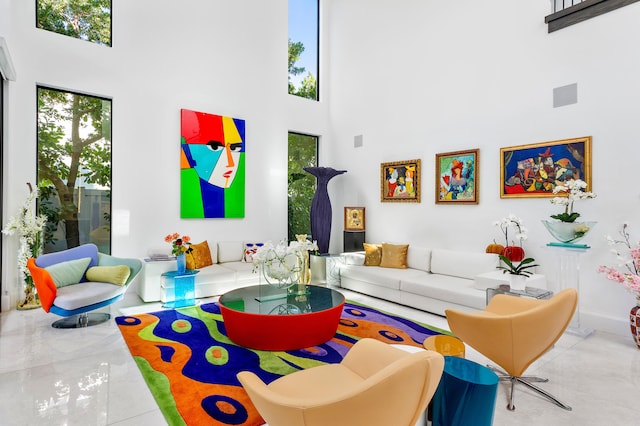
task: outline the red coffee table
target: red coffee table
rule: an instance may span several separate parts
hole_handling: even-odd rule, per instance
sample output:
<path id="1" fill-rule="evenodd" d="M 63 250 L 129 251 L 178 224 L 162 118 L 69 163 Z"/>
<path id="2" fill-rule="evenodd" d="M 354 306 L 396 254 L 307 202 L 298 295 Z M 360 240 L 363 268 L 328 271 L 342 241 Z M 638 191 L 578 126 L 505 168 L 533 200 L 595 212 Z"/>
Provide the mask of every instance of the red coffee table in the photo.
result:
<path id="1" fill-rule="evenodd" d="M 344 295 L 337 291 L 326 287 L 309 285 L 307 295 L 287 295 L 285 290 L 272 287 L 268 285 L 255 285 L 230 291 L 220 297 L 219 303 L 227 335 L 234 342 L 247 348 L 275 351 L 293 350 L 319 345 L 333 338 L 337 330 L 345 299 Z"/>

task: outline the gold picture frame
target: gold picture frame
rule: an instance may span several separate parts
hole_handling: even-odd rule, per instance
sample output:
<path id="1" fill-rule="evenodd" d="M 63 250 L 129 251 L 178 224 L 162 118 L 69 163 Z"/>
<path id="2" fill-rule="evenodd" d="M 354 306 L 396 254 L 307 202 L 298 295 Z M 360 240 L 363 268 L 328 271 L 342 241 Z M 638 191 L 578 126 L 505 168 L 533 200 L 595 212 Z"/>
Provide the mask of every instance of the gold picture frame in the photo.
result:
<path id="1" fill-rule="evenodd" d="M 586 191 L 592 191 L 591 186 L 591 150 L 592 136 L 583 137 L 531 144 L 500 148 L 500 198 L 522 198 L 555 197 L 553 190 L 558 182 L 570 179 L 582 179 L 587 185 Z"/>
<path id="2" fill-rule="evenodd" d="M 381 202 L 411 202 L 420 203 L 421 181 L 421 160 L 417 159 L 404 161 L 381 163 L 380 170 L 380 194 Z"/>
<path id="3" fill-rule="evenodd" d="M 344 207 L 344 231 L 361 231 L 365 230 L 365 207 Z"/>
<path id="4" fill-rule="evenodd" d="M 436 154 L 435 177 L 435 204 L 479 204 L 479 172 L 480 154 L 479 149 L 466 150 Z"/>

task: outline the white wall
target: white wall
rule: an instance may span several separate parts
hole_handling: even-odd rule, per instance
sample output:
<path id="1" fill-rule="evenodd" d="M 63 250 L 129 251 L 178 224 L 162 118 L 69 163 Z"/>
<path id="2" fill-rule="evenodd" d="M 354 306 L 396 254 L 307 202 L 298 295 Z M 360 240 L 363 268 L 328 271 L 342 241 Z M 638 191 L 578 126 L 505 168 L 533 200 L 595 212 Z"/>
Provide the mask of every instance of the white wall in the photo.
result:
<path id="1" fill-rule="evenodd" d="M 499 195 L 499 148 L 593 135 L 593 188 L 599 198 L 575 203 L 584 219 L 600 222 L 584 242 L 593 247 L 580 257 L 582 325 L 628 334 L 628 311 L 636 303 L 632 295 L 595 272 L 597 264 L 616 264 L 603 235 L 616 233 L 624 220 L 629 221 L 636 241 L 640 239 L 639 194 L 635 157 L 639 154 L 640 111 L 639 54 L 633 47 L 640 41 L 640 4 L 635 4 L 548 35 L 543 16 L 549 15 L 549 1 L 514 1 L 332 0 L 330 16 L 330 109 L 333 139 L 340 148 L 335 157 L 335 167 L 348 169 L 342 204 L 366 206 L 367 240 L 420 243 L 431 246 L 480 250 L 500 234 L 491 224 L 511 212 L 524 219 L 531 235 L 524 248 L 539 261 L 553 288 L 560 285 L 557 266 L 558 251 L 545 246 L 551 239 L 540 221 L 560 211 L 546 199 L 501 199 Z M 476 206 L 435 204 L 435 153 L 480 148 L 480 203 Z M 421 204 L 381 203 L 379 193 L 379 163 L 420 158 L 422 162 L 422 200 Z M 578 83 L 578 104 L 553 109 L 552 88 Z M 362 134 L 365 146 L 353 148 L 353 136 Z"/>
<path id="2" fill-rule="evenodd" d="M 193 0 L 184 5 L 168 0 L 113 1 L 113 47 L 109 48 L 36 29 L 34 1 L 5 0 L 0 3 L 0 33 L 7 41 L 17 73 L 17 81 L 8 84 L 5 158 L 4 211 L 5 219 L 14 214 L 27 196 L 26 182 L 36 182 L 36 84 L 44 85 L 108 97 L 113 99 L 113 232 L 112 253 L 119 256 L 145 257 L 149 248 L 166 246 L 162 238 L 169 232 L 188 234 L 197 242 L 204 240 L 278 240 L 287 236 L 287 131 L 295 130 L 321 135 L 327 134 L 328 122 L 325 104 L 290 97 L 287 93 L 287 0 L 251 0 L 240 2 L 228 0 Z M 247 169 L 245 219 L 180 220 L 179 215 L 179 112 L 183 108 L 246 119 Z M 15 238 L 4 238 L 3 287 L 10 287 L 14 303 L 17 296 L 16 254 L 18 245 Z"/>

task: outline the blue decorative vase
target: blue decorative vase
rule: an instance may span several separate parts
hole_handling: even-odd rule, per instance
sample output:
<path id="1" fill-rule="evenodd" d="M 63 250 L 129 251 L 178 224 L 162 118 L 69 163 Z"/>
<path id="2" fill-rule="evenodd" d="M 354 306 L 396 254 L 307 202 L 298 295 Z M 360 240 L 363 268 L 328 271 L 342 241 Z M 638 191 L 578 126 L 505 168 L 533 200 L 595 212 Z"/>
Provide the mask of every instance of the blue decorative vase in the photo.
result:
<path id="1" fill-rule="evenodd" d="M 186 257 L 184 253 L 181 254 L 176 256 L 177 268 L 177 272 L 181 274 L 186 272 Z"/>

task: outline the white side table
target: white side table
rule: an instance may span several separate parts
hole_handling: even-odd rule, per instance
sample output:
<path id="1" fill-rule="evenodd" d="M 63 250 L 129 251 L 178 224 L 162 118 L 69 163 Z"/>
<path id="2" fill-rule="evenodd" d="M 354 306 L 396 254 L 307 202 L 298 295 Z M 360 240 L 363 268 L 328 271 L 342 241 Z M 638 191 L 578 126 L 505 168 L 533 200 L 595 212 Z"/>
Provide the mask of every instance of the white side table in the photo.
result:
<path id="1" fill-rule="evenodd" d="M 509 285 L 509 274 L 504 274 L 501 270 L 497 270 L 477 275 L 474 279 L 474 287 L 478 289 L 485 290 L 488 288 L 494 288 L 504 284 Z M 533 274 L 526 278 L 526 287 L 533 287 L 541 289 L 547 289 L 547 284 L 546 277 L 541 274 Z"/>

